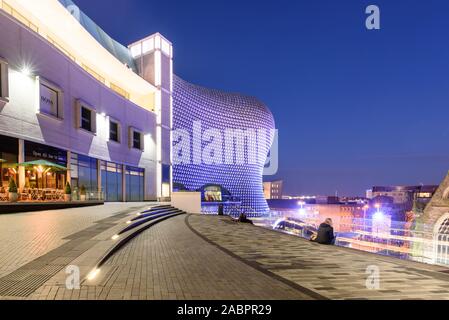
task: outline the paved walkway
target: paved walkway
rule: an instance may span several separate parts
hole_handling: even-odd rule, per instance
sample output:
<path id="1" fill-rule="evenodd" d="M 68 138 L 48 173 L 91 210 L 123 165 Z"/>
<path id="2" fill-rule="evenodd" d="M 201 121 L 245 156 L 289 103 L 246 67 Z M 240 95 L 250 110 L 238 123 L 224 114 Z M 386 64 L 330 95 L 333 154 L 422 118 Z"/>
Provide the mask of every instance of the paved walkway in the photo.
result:
<path id="1" fill-rule="evenodd" d="M 189 220 L 191 227 L 212 242 L 258 269 L 262 269 L 266 271 L 302 286 L 330 299 L 449 299 L 449 274 L 447 268 L 432 266 L 380 256 L 344 248 L 329 246 L 322 246 L 299 238 L 252 226 L 232 223 L 226 218 L 222 218 L 202 216 L 191 216 Z M 367 273 L 367 269 L 375 267 L 380 271 L 378 280 L 380 286 L 378 290 L 367 289 L 367 279 L 372 273 Z"/>
<path id="2" fill-rule="evenodd" d="M 95 222 L 117 214 L 121 211 L 136 207 L 141 207 L 146 204 L 138 203 L 118 203 L 114 204 L 106 204 L 103 206 L 84 208 L 77 208 L 61 210 L 14 214 L 0 214 L 0 277 L 4 276 L 43 255 L 61 246 L 69 241 L 66 237 L 92 226 Z"/>
<path id="3" fill-rule="evenodd" d="M 133 239 L 125 248 L 121 250 L 101 268 L 101 273 L 93 284 L 86 281 L 79 292 L 65 289 L 59 280 L 60 285 L 49 283 L 40 289 L 33 297 L 48 299 L 56 298 L 69 299 L 110 299 L 115 300 L 130 299 L 134 300 L 143 299 L 153 300 L 164 299 L 188 300 L 225 299 L 237 300 L 246 299 L 311 299 L 311 297 L 294 288 L 263 273 L 230 256 L 201 238 L 189 229 L 185 223 L 186 215 L 182 215 L 156 225 L 137 238 Z"/>
<path id="4" fill-rule="evenodd" d="M 92 281 L 83 281 L 80 290 L 67 290 L 65 269 L 67 265 L 78 265 L 84 274 L 91 270 L 110 244 L 110 239 L 136 211 L 134 207 L 98 221 L 84 230 L 79 230 L 66 238 L 60 246 L 21 267 L 5 277 L 0 278 L 0 299 L 115 299 L 325 299 L 449 299 L 449 274 L 447 269 L 374 255 L 343 248 L 321 246 L 299 238 L 248 225 L 231 222 L 230 218 L 192 215 L 179 216 L 156 225 L 134 239 L 112 257 L 101 269 L 99 276 Z M 379 269 L 379 288 L 371 291 L 366 285 L 368 267 Z"/>

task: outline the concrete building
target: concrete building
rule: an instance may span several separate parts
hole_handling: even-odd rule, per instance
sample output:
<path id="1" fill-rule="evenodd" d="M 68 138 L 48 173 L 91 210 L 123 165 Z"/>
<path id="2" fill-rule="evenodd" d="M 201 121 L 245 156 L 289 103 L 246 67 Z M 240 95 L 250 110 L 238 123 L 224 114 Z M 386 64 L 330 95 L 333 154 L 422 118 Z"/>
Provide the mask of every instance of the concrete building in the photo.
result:
<path id="1" fill-rule="evenodd" d="M 438 186 L 432 185 L 422 185 L 418 186 L 376 186 L 371 189 L 367 191 L 367 199 L 374 199 L 378 197 L 389 197 L 393 199 L 393 204 L 404 204 L 415 200 L 419 200 L 430 199 L 437 190 Z"/>
<path id="2" fill-rule="evenodd" d="M 270 200 L 276 200 L 283 199 L 283 183 L 282 179 L 277 181 L 269 182 L 264 182 L 263 186 L 265 199 Z"/>
<path id="3" fill-rule="evenodd" d="M 172 44 L 157 33 L 127 48 L 113 41 L 69 0 L 42 0 L 38 1 L 16 0 L 1 0 L 0 5 L 0 50 L 1 82 L 0 119 L 0 157 L 6 161 L 2 168 L 2 186 L 6 187 L 10 178 L 16 180 L 20 189 L 42 187 L 62 189 L 67 181 L 71 183 L 73 189 L 85 188 L 90 198 L 99 198 L 103 193 L 106 201 L 132 201 L 155 200 L 169 197 L 171 188 L 171 153 L 170 138 L 172 106 Z M 47 171 L 43 168 L 20 165 L 38 160 L 44 160 L 69 168 L 68 172 Z"/>
<path id="4" fill-rule="evenodd" d="M 125 46 L 112 39 L 70 0 L 0 0 L 0 150 L 1 194 L 5 194 L 10 180 L 17 181 L 20 193 L 34 201 L 34 189 L 51 189 L 60 195 L 67 182 L 71 184 L 75 197 L 81 197 L 84 189 L 89 199 L 101 199 L 112 201 L 169 200 L 175 184 L 182 189 L 207 193 L 207 198 L 220 201 L 227 198 L 258 214 L 268 212 L 268 206 L 263 194 L 262 173 L 274 136 L 274 118 L 268 108 L 255 98 L 208 89 L 193 85 L 173 74 L 173 47 L 171 42 L 158 33 Z M 192 157 L 185 163 L 173 158 L 173 147 L 179 146 L 173 134 L 186 133 L 186 139 L 194 143 L 185 150 Z M 217 131 L 224 140 L 211 142 L 210 131 Z M 237 142 L 252 140 L 258 140 L 242 147 Z M 202 126 L 197 137 L 195 130 L 198 121 Z M 211 154 L 224 156 L 210 161 Z M 202 135 L 209 133 L 208 140 Z"/>

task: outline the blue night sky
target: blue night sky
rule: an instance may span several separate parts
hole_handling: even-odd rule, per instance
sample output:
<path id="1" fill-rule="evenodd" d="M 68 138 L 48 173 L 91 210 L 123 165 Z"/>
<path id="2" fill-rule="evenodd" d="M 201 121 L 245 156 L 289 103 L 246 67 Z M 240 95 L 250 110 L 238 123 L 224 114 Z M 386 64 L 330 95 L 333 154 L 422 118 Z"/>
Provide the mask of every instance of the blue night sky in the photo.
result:
<path id="1" fill-rule="evenodd" d="M 160 32 L 173 42 L 175 50 L 175 73 L 188 81 L 209 87 L 256 96 L 270 107 L 274 114 L 280 137 L 280 169 L 278 175 L 269 179 L 284 178 L 286 194 L 318 194 L 363 195 L 366 189 L 374 185 L 419 184 L 438 184 L 449 169 L 449 0 L 372 0 L 289 0 L 264 1 L 248 0 L 183 0 L 161 1 L 137 0 L 75 0 L 82 10 L 118 41 L 127 44 L 156 32 Z M 381 8 L 381 31 L 368 31 L 365 27 L 365 8 L 372 3 Z"/>

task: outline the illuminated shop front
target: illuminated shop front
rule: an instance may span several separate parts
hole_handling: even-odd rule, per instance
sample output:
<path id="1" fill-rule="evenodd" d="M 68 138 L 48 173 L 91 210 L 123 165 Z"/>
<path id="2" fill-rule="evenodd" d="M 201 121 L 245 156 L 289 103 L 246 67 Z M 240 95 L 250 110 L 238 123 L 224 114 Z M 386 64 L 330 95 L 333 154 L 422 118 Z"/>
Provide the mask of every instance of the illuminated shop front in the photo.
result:
<path id="1" fill-rule="evenodd" d="M 67 151 L 52 147 L 27 141 L 25 141 L 25 164 L 23 165 L 25 172 L 25 189 L 54 189 L 63 190 L 66 184 L 67 178 L 67 170 L 62 168 L 67 168 Z M 50 166 L 38 165 L 32 163 L 40 160 L 45 160 Z M 53 164 L 63 167 L 59 170 L 52 168 Z"/>
<path id="2" fill-rule="evenodd" d="M 1 188 L 7 188 L 9 183 L 10 179 L 17 181 L 18 175 L 17 169 L 10 164 L 16 164 L 18 161 L 18 139 L 13 138 L 0 135 L 0 170 Z"/>
<path id="3" fill-rule="evenodd" d="M 70 0 L 50 1 L 0 0 L 0 122 L 0 188 L 0 201 L 8 201 L 9 188 L 16 189 L 10 180 L 15 180 L 20 201 L 70 200 L 141 201 L 155 201 L 169 198 L 171 194 L 171 146 L 170 142 L 172 115 L 172 44 L 159 33 L 151 35 L 132 44 L 127 47 L 112 39 Z M 65 190 L 72 190 L 71 197 L 65 197 Z M 54 196 L 46 197 L 47 189 Z M 20 37 L 11 36 L 19 33 Z"/>

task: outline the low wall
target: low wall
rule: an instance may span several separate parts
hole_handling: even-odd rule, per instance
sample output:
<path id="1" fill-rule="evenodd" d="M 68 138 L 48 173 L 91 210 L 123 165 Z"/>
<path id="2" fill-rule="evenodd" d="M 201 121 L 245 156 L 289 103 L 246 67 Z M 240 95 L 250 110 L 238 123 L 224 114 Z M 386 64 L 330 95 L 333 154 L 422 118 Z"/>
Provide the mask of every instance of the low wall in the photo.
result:
<path id="1" fill-rule="evenodd" d="M 75 202 L 64 202 L 44 203 L 46 202 L 38 203 L 40 202 L 32 203 L 19 202 L 17 203 L 0 203 L 0 214 L 22 213 L 27 212 L 45 211 L 54 210 L 85 207 L 104 205 L 104 201 L 93 201 L 79 202 L 73 201 Z"/>
<path id="2" fill-rule="evenodd" d="M 171 199 L 171 205 L 174 207 L 184 211 L 188 213 L 195 214 L 201 214 L 201 192 L 173 192 Z"/>

